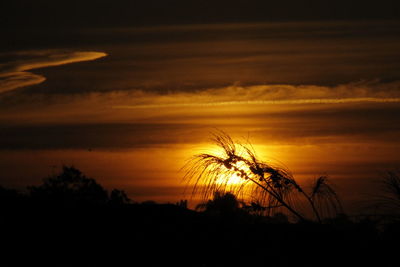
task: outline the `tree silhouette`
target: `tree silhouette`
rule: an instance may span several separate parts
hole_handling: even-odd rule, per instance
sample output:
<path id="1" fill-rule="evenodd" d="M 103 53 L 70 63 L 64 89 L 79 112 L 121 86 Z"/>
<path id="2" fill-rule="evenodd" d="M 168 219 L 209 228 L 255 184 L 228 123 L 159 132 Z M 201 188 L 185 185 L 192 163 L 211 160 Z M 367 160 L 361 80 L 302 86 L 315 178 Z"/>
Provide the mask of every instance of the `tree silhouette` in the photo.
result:
<path id="1" fill-rule="evenodd" d="M 203 210 L 206 212 L 216 213 L 223 214 L 235 213 L 236 212 L 241 208 L 242 204 L 237 198 L 236 195 L 233 194 L 229 192 L 222 192 L 216 191 L 218 192 L 214 192 L 214 194 L 213 199 L 207 201 L 203 203 L 198 204 L 196 207 L 197 210 Z"/>
<path id="2" fill-rule="evenodd" d="M 184 179 L 189 183 L 193 182 L 193 194 L 199 193 L 206 199 L 218 191 L 231 191 L 236 194 L 245 193 L 250 194 L 252 198 L 257 199 L 257 203 L 261 203 L 269 212 L 273 213 L 279 211 L 285 210 L 296 217 L 300 220 L 307 220 L 306 212 L 302 206 L 305 202 L 317 221 L 321 222 L 323 217 L 334 216 L 341 212 L 341 205 L 337 194 L 329 184 L 326 176 L 319 177 L 312 186 L 310 191 L 306 192 L 297 182 L 289 171 L 286 169 L 271 165 L 258 159 L 252 146 L 235 143 L 230 136 L 221 131 L 214 134 L 212 139 L 220 149 L 223 154 L 217 154 L 205 153 L 196 155 L 189 159 L 183 168 L 185 171 Z M 234 186 L 229 182 L 235 175 L 241 179 L 243 183 L 239 185 Z"/>
<path id="3" fill-rule="evenodd" d="M 121 205 L 130 204 L 131 202 L 131 201 L 123 190 L 113 189 L 110 194 L 110 196 L 109 203 L 112 205 Z"/>
<path id="4" fill-rule="evenodd" d="M 22 194 L 17 191 L 17 190 L 5 188 L 2 186 L 0 186 L 0 207 L 13 207 L 20 206 L 24 204 L 25 204 L 25 195 Z"/>
<path id="5" fill-rule="evenodd" d="M 40 202 L 55 205 L 60 205 L 69 207 L 73 206 L 90 205 L 102 205 L 107 203 L 108 197 L 106 190 L 93 179 L 87 177 L 79 170 L 73 167 L 63 166 L 61 173 L 49 177 L 44 180 L 42 185 L 29 187 L 30 194 L 33 199 Z"/>

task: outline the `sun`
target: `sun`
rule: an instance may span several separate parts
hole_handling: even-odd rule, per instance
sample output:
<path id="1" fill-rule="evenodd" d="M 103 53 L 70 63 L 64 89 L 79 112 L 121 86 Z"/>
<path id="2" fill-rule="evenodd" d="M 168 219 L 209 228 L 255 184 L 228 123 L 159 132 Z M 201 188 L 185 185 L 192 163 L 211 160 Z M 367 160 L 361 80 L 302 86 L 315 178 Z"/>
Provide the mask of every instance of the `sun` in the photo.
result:
<path id="1" fill-rule="evenodd" d="M 246 183 L 248 181 L 238 172 L 236 172 L 232 170 L 227 169 L 225 173 L 221 173 L 218 177 L 215 182 L 217 184 L 223 184 L 231 186 L 240 186 Z M 237 162 L 235 165 L 238 169 L 243 170 L 247 175 L 249 174 L 249 170 L 247 165 L 242 162 Z"/>
<path id="2" fill-rule="evenodd" d="M 231 173 L 233 174 L 225 174 L 221 175 L 216 179 L 215 183 L 221 185 L 221 184 L 232 185 L 241 185 L 246 182 L 245 181 L 245 180 L 235 173 Z"/>
<path id="3" fill-rule="evenodd" d="M 242 174 L 232 169 L 228 169 L 221 165 L 222 170 L 213 182 L 218 185 L 223 185 L 231 187 L 242 186 L 248 182 Z M 226 159 L 227 156 L 224 150 L 214 146 L 210 146 L 206 148 L 208 149 L 203 150 L 205 153 L 213 155 L 221 159 Z M 252 175 L 248 165 L 243 162 L 239 162 L 233 163 L 235 167 L 240 170 L 247 174 L 248 177 Z M 237 150 L 237 154 L 244 156 L 246 152 L 238 145 Z"/>

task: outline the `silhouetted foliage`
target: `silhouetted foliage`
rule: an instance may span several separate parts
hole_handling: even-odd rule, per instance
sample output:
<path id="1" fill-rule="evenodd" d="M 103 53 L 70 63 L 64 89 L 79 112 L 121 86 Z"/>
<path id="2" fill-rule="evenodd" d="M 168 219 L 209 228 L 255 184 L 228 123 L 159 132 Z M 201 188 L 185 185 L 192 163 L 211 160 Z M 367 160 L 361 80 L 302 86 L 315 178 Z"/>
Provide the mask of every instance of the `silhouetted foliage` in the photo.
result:
<path id="1" fill-rule="evenodd" d="M 188 205 L 188 201 L 186 200 L 181 200 L 177 202 L 176 205 L 177 206 L 182 208 L 187 209 Z"/>
<path id="2" fill-rule="evenodd" d="M 148 200 L 144 201 L 140 204 L 145 205 L 152 206 L 153 205 L 157 205 L 157 202 L 156 202 L 152 200 Z"/>
<path id="3" fill-rule="evenodd" d="M 0 187 L 0 203 L 4 203 L 5 201 L 9 201 L 10 199 L 14 199 L 18 197 L 18 194 L 16 190 L 12 189 L 7 189 L 1 186 Z"/>
<path id="4" fill-rule="evenodd" d="M 110 196 L 109 203 L 112 205 L 123 205 L 131 203 L 131 199 L 129 199 L 129 198 L 123 190 L 113 189 L 110 194 Z"/>
<path id="5" fill-rule="evenodd" d="M 17 191 L 18 190 L 3 188 L 5 187 L 0 186 L 0 207 L 4 207 L 17 206 L 25 204 L 25 200 L 26 196 L 25 196 Z"/>
<path id="6" fill-rule="evenodd" d="M 224 214 L 234 213 L 238 211 L 241 207 L 242 206 L 242 202 L 240 202 L 234 194 L 227 192 L 220 192 L 218 191 L 214 193 L 213 199 L 206 201 L 208 202 L 198 204 L 196 207 L 197 210 L 202 210 L 206 212 Z"/>
<path id="7" fill-rule="evenodd" d="M 29 187 L 30 195 L 33 200 L 54 205 L 60 205 L 68 207 L 87 205 L 105 205 L 108 201 L 108 196 L 106 190 L 92 178 L 89 178 L 83 175 L 81 171 L 73 167 L 63 166 L 61 173 L 49 177 L 44 180 L 42 185 Z"/>
<path id="8" fill-rule="evenodd" d="M 182 201 L 176 204 L 158 204 L 153 201 L 138 203 L 130 203 L 125 193 L 120 190 L 113 190 L 108 198 L 104 189 L 92 179 L 86 177 L 74 167 L 64 167 L 60 173 L 45 179 L 42 185 L 31 188 L 32 196 L 13 190 L 0 187 L 0 201 L 10 208 L 4 208 L 0 205 L 0 227 L 3 231 L 1 238 L 3 246 L 1 260 L 1 266 L 110 266 L 143 263 L 147 266 L 305 266 L 342 266 L 343 264 L 355 266 L 397 266 L 396 246 L 390 245 L 400 238 L 399 224 L 391 223 L 378 232 L 373 222 L 352 223 L 344 216 L 329 220 L 324 225 L 307 222 L 289 223 L 287 215 L 277 211 L 269 216 L 252 216 L 252 209 L 262 211 L 275 208 L 264 206 L 255 199 L 249 206 L 244 205 L 234 193 L 222 191 L 215 191 L 212 199 L 205 202 L 202 208 L 207 212 L 197 212 L 185 208 L 187 201 Z M 85 209 L 71 209 L 71 203 L 78 205 L 84 202 Z M 322 262 L 318 258 L 329 259 Z M 30 205 L 33 200 L 36 204 Z"/>
<path id="9" fill-rule="evenodd" d="M 184 167 L 186 171 L 184 178 L 194 183 L 193 194 L 200 192 L 205 199 L 209 198 L 211 194 L 220 191 L 230 191 L 236 194 L 246 193 L 251 195 L 253 199 L 257 199 L 258 205 L 263 206 L 269 215 L 275 212 L 287 211 L 296 217 L 301 220 L 306 220 L 306 216 L 300 204 L 308 202 L 308 206 L 314 215 L 316 220 L 321 222 L 323 216 L 335 216 L 341 212 L 341 205 L 338 197 L 336 193 L 330 185 L 326 176 L 318 178 L 312 186 L 310 192 L 306 192 L 297 182 L 292 175 L 287 169 L 278 167 L 259 160 L 252 146 L 235 143 L 230 136 L 223 132 L 219 132 L 213 135 L 213 140 L 221 150 L 221 154 L 213 154 L 205 153 L 196 155 L 190 159 Z M 229 180 L 236 176 L 242 179 L 242 184 L 238 185 L 232 185 Z"/>
<path id="10" fill-rule="evenodd" d="M 285 214 L 278 212 L 274 214 L 271 218 L 272 222 L 277 223 L 284 224 L 289 223 L 289 219 L 288 218 Z"/>

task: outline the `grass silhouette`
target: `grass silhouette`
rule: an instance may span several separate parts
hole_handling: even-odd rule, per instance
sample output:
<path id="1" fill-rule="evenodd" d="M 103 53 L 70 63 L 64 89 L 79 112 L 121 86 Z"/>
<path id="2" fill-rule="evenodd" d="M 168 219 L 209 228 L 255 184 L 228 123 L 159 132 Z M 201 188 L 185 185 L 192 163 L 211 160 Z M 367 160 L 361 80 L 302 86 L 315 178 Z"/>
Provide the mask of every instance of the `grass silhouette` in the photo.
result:
<path id="1" fill-rule="evenodd" d="M 374 197 L 373 202 L 373 206 L 378 208 L 382 211 L 388 212 L 390 214 L 394 214 L 398 216 L 400 213 L 400 171 L 388 171 L 384 173 L 380 179 L 376 181 L 377 183 L 377 188 L 379 189 L 379 193 Z"/>
<path id="2" fill-rule="evenodd" d="M 329 179 L 324 175 L 315 180 L 311 186 L 311 190 L 307 191 L 296 181 L 290 171 L 284 168 L 278 167 L 260 160 L 252 146 L 234 142 L 230 136 L 221 130 L 213 134 L 212 140 L 220 149 L 222 153 L 204 153 L 195 155 L 189 159 L 183 168 L 185 172 L 184 178 L 189 184 L 193 183 L 193 194 L 200 194 L 205 200 L 217 192 L 231 192 L 237 194 L 245 193 L 248 194 L 259 203 L 261 203 L 271 214 L 279 210 L 285 210 L 296 217 L 299 220 L 303 221 L 310 220 L 306 215 L 304 208 L 308 208 L 312 213 L 315 221 L 321 222 L 325 217 L 334 216 L 342 212 L 341 204 L 337 194 L 329 183 Z M 235 175 L 242 180 L 241 184 L 233 186 L 230 181 Z"/>

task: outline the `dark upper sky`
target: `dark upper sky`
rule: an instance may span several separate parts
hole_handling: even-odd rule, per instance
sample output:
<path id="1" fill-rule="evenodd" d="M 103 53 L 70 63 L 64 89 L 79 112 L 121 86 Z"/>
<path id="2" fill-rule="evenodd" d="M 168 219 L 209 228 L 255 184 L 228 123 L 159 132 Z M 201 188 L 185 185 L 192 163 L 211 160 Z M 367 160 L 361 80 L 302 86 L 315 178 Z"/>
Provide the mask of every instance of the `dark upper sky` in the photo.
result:
<path id="1" fill-rule="evenodd" d="M 171 0 L 167 1 L 155 0 L 140 1 L 134 0 L 119 0 L 115 1 L 103 0 L 61 0 L 57 1 L 49 0 L 5 0 L 0 3 L 1 17 L 1 25 L 6 28 L 49 27 L 75 27 L 148 25 L 171 24 L 200 23 L 233 22 L 292 20 L 320 20 L 365 19 L 400 19 L 400 2 L 395 0 L 314 0 L 282 0 L 278 1 L 262 0 L 241 0 L 237 1 L 221 0 L 215 1 L 193 0 Z"/>

